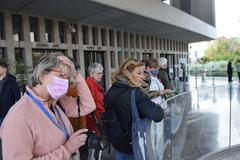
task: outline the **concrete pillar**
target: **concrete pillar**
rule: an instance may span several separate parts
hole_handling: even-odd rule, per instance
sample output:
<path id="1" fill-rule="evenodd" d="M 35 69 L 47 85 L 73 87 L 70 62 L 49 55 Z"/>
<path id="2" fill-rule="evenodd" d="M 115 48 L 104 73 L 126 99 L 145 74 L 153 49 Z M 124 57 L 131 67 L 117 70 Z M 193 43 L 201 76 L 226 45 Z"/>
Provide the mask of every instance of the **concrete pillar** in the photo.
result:
<path id="1" fill-rule="evenodd" d="M 5 27 L 6 38 L 6 42 L 7 60 L 9 65 L 9 69 L 10 73 L 14 73 L 16 72 L 15 55 L 14 47 L 15 41 L 13 39 L 13 34 L 12 21 L 12 17 L 10 12 L 5 12 L 5 18 L 4 16 L 5 21 L 4 25 L 5 25 L 4 29 Z"/>
<path id="2" fill-rule="evenodd" d="M 32 48 L 30 40 L 30 31 L 29 16 L 25 15 L 23 15 L 23 22 L 24 26 L 23 28 L 24 42 L 24 46 L 25 46 L 24 50 L 25 52 L 23 56 L 24 57 L 24 61 L 26 65 L 27 73 L 28 73 L 32 70 L 33 64 L 32 52 Z"/>
<path id="3" fill-rule="evenodd" d="M 66 24 L 66 28 L 65 26 L 66 32 L 65 30 L 66 35 L 67 47 L 68 56 L 73 57 L 73 52 L 72 37 L 72 32 L 70 28 L 69 30 L 70 26 L 69 28 L 70 24 L 70 22 L 69 22 L 67 23 Z"/>
<path id="4" fill-rule="evenodd" d="M 78 47 L 79 53 L 79 58 L 80 59 L 76 60 L 80 62 L 80 69 L 81 73 L 83 76 L 84 78 L 85 76 L 85 71 L 84 60 L 84 56 L 83 43 L 82 28 L 82 24 L 79 24 L 78 27 L 79 35 L 78 33 L 79 45 L 79 49 Z"/>
<path id="5" fill-rule="evenodd" d="M 98 34 L 97 32 L 98 36 L 98 46 L 102 46 L 102 40 L 101 31 L 101 27 L 98 26 Z"/>
<path id="6" fill-rule="evenodd" d="M 106 28 L 106 46 L 109 47 L 110 47 L 110 43 L 109 30 L 110 29 Z"/>
<path id="7" fill-rule="evenodd" d="M 139 34 L 139 49 L 142 49 L 142 41 L 141 34 Z"/>
<path id="8" fill-rule="evenodd" d="M 106 89 L 110 89 L 109 88 L 111 84 L 111 75 L 110 77 L 111 73 L 111 62 L 110 64 L 111 61 L 110 52 L 108 49 L 105 53 L 104 51 L 104 56 L 105 62 L 104 67 L 105 65 L 105 74 L 106 72 L 105 76 L 106 84 Z"/>
<path id="9" fill-rule="evenodd" d="M 41 43 L 47 43 L 46 38 L 45 31 L 46 33 L 45 28 L 45 19 L 43 17 L 39 17 L 39 35 L 40 37 L 39 38 Z"/>
<path id="10" fill-rule="evenodd" d="M 90 25 L 88 25 L 88 29 L 89 41 L 89 45 L 92 46 L 93 44 L 93 39 L 92 30 L 92 26 Z"/>
<path id="11" fill-rule="evenodd" d="M 54 38 L 54 42 L 60 44 L 59 30 L 58 20 L 56 19 L 54 19 L 53 22 L 53 26 Z"/>
<path id="12" fill-rule="evenodd" d="M 114 47 L 117 47 L 117 31 L 115 30 L 113 30 L 114 38 Z"/>
<path id="13" fill-rule="evenodd" d="M 124 47 L 124 32 L 123 31 L 119 31 L 121 32 L 121 43 L 120 41 L 121 45 L 120 45 L 123 49 Z"/>
<path id="14" fill-rule="evenodd" d="M 136 39 L 136 33 L 134 31 L 133 36 L 133 48 L 136 49 L 136 42 L 137 44 Z M 136 55 L 135 53 L 135 57 L 136 59 Z"/>

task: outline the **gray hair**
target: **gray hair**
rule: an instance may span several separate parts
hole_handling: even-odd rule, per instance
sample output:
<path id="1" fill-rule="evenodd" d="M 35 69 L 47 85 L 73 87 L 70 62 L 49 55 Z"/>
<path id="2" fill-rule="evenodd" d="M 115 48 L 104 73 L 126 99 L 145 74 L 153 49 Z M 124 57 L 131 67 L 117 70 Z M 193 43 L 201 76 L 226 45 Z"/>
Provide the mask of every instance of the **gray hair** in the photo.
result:
<path id="1" fill-rule="evenodd" d="M 88 72 L 89 74 L 93 74 L 95 72 L 99 71 L 103 71 L 103 66 L 99 63 L 95 63 L 91 64 L 88 68 Z"/>
<path id="2" fill-rule="evenodd" d="M 163 57 L 162 56 L 159 60 L 159 64 L 161 68 L 165 65 L 167 64 L 167 59 Z"/>
<path id="3" fill-rule="evenodd" d="M 71 72 L 69 67 L 66 67 L 66 66 L 62 61 L 57 58 L 59 56 L 64 56 L 64 54 L 60 52 L 56 52 L 58 53 L 53 53 L 42 56 L 36 65 L 32 74 L 32 84 L 31 84 L 33 87 L 39 84 L 43 84 L 42 83 L 40 79 L 43 75 L 49 72 L 54 68 L 59 68 L 69 74 L 69 77 L 72 78 L 71 76 Z"/>

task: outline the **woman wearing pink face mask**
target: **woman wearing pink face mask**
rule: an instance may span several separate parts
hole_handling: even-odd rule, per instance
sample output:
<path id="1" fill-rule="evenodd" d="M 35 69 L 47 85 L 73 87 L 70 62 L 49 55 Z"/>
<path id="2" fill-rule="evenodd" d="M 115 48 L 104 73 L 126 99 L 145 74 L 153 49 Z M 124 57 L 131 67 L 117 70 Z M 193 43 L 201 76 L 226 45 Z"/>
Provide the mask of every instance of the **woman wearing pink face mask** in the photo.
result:
<path id="1" fill-rule="evenodd" d="M 70 84 L 74 84 L 78 95 L 81 99 L 80 104 L 80 115 L 83 116 L 92 112 L 96 107 L 90 92 L 84 80 L 81 75 L 77 73 L 72 62 L 67 57 L 60 53 L 51 53 L 50 55 L 43 57 L 35 68 L 32 77 L 32 84 L 26 87 L 26 92 L 22 98 L 11 108 L 4 120 L 0 130 L 0 134 L 2 141 L 2 151 L 4 160 L 14 160 L 12 159 L 23 160 L 29 159 L 38 160 L 70 160 L 79 157 L 78 149 L 85 144 L 87 136 L 83 133 L 88 129 L 80 129 L 74 133 L 68 117 L 78 117 L 77 106 L 77 101 L 76 97 L 70 97 L 66 95 Z"/>

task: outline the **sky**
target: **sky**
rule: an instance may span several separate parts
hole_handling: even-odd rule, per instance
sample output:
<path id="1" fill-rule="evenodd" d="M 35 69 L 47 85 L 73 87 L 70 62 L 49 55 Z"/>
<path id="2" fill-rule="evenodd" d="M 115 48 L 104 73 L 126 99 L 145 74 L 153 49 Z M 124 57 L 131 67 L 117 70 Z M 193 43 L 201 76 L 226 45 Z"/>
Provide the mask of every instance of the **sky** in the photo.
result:
<path id="1" fill-rule="evenodd" d="M 240 0 L 215 0 L 215 11 L 216 23 L 217 37 L 221 37 L 223 36 L 227 38 L 234 37 L 238 37 L 240 38 Z M 207 48 L 210 42 L 199 42 L 201 43 L 196 43 L 190 44 L 191 48 L 189 48 L 190 56 L 192 58 L 199 58 L 203 56 L 204 54 L 204 52 Z"/>

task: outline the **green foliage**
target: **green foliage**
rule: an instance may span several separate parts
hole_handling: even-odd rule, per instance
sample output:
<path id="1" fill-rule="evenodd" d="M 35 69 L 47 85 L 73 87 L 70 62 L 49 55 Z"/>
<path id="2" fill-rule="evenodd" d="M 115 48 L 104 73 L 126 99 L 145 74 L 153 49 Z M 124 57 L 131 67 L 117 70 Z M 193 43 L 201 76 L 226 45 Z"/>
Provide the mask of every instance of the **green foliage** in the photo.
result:
<path id="1" fill-rule="evenodd" d="M 204 58 L 202 59 L 206 59 L 209 60 L 204 62 L 206 63 L 210 61 L 219 61 L 226 60 L 224 61 L 233 60 L 234 63 L 240 56 L 240 39 L 236 38 L 232 38 L 228 39 L 224 37 L 221 37 L 211 43 L 207 50 L 205 51 Z"/>
<path id="2" fill-rule="evenodd" d="M 214 73 L 214 76 L 225 77 L 227 76 L 227 67 L 228 61 L 227 61 L 221 60 L 223 61 L 211 61 L 204 64 L 198 64 L 200 63 L 194 64 L 190 64 L 189 66 L 190 74 L 194 76 L 196 72 L 198 76 L 200 76 L 202 72 L 206 72 L 207 74 L 207 76 L 212 76 Z M 234 75 L 235 77 L 236 75 L 236 70 L 235 65 L 233 65 Z M 212 72 L 213 71 L 215 72 Z"/>

